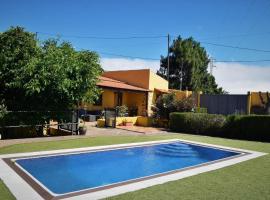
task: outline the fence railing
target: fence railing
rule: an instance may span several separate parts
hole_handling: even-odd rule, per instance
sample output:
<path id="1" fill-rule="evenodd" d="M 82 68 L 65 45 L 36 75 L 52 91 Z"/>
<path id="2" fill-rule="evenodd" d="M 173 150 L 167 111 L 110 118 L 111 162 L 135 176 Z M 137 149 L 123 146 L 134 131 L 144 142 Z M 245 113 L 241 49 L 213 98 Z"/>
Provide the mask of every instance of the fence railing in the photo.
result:
<path id="1" fill-rule="evenodd" d="M 27 111 L 23 110 L 15 111 L 6 111 L 4 115 L 0 120 L 0 133 L 2 139 L 32 137 L 48 135 L 52 132 L 56 133 L 58 129 L 66 132 L 66 134 L 78 134 L 79 124 L 78 114 L 77 110 L 53 111 L 37 111 L 31 110 Z"/>

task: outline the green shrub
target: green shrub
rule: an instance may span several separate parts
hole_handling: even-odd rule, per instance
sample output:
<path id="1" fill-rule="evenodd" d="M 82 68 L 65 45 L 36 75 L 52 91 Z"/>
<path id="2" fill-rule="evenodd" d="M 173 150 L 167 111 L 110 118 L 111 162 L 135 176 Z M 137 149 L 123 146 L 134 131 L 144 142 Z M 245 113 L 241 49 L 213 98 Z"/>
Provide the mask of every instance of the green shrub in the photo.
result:
<path id="1" fill-rule="evenodd" d="M 169 118 L 170 113 L 175 112 L 191 112 L 194 108 L 194 99 L 191 97 L 184 98 L 180 99 L 177 98 L 175 93 L 171 92 L 173 93 L 165 94 L 159 96 L 154 106 L 151 107 L 151 108 L 153 112 L 152 117 L 157 120 L 160 119 L 164 119 L 168 120 Z"/>
<path id="2" fill-rule="evenodd" d="M 128 114 L 128 107 L 125 105 L 121 105 L 123 106 L 117 106 L 116 108 L 117 116 L 122 117 L 129 115 Z"/>
<path id="3" fill-rule="evenodd" d="M 195 107 L 194 112 L 197 113 L 207 113 L 207 108 L 201 107 Z"/>
<path id="4" fill-rule="evenodd" d="M 15 127 L 13 128 L 0 128 L 0 132 L 2 140 L 3 139 L 10 139 L 25 138 L 29 138 L 41 136 L 37 133 L 40 131 L 37 131 L 35 127 Z"/>
<path id="5" fill-rule="evenodd" d="M 7 109 L 3 102 L 3 100 L 0 104 L 0 120 L 2 120 L 7 113 Z"/>
<path id="6" fill-rule="evenodd" d="M 229 137 L 232 138 L 246 139 L 251 140 L 270 141 L 270 116 L 264 115 L 231 115 L 227 117 L 226 123 L 224 127 L 224 134 Z"/>
<path id="7" fill-rule="evenodd" d="M 262 115 L 231 115 L 226 117 L 222 115 L 218 115 L 203 113 L 179 113 L 175 112 L 170 114 L 170 129 L 174 131 L 187 133 L 207 135 L 215 136 L 219 136 L 229 138 L 244 139 L 249 140 L 270 141 L 270 116 Z"/>
<path id="8" fill-rule="evenodd" d="M 203 134 L 220 135 L 222 131 L 222 129 L 225 123 L 226 119 L 223 115 L 219 115 L 202 113 L 181 113 L 175 112 L 170 114 L 170 121 L 169 125 L 171 130 L 189 133 L 199 134 Z"/>

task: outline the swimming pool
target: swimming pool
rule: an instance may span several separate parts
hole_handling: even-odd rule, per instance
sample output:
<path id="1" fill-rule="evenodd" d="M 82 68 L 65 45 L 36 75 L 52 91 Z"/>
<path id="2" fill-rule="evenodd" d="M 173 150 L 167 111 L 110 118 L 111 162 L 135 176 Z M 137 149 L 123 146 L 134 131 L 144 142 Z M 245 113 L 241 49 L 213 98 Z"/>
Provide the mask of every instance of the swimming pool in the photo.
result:
<path id="1" fill-rule="evenodd" d="M 240 153 L 225 150 L 217 149 L 180 142 L 173 142 L 171 143 L 150 145 L 138 147 L 133 147 L 103 151 L 78 153 L 77 154 L 63 155 L 22 159 L 16 160 L 16 163 L 31 175 L 49 190 L 56 194 L 63 194 L 81 190 L 95 188 L 135 179 L 141 178 L 181 169 L 188 167 L 237 155 Z"/>
<path id="2" fill-rule="evenodd" d="M 41 199 L 51 199 L 57 197 L 57 199 L 71 198 L 76 199 L 81 196 L 88 195 L 85 199 L 97 199 L 139 189 L 146 187 L 171 181 L 230 165 L 262 155 L 236 149 L 231 149 L 185 141 L 173 140 L 163 141 L 149 142 L 98 147 L 90 147 L 81 149 L 69 150 L 60 150 L 53 153 L 43 152 L 20 154 L 20 156 L 10 155 L 3 159 L 14 171 L 42 197 Z M 11 173 L 15 178 L 16 174 L 8 169 L 7 172 L 0 173 L 0 177 L 10 182 L 10 188 L 16 192 L 16 185 L 20 185 L 19 192 L 29 198 L 26 194 L 26 190 L 30 190 L 28 186 L 23 182 L 19 183 L 19 179 L 15 182 L 9 178 Z"/>

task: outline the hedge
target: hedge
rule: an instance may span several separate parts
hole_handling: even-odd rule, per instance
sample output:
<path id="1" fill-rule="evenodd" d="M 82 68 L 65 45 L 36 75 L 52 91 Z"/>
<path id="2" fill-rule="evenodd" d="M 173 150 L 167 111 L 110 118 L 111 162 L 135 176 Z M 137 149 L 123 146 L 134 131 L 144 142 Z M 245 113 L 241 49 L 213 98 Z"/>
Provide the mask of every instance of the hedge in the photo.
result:
<path id="1" fill-rule="evenodd" d="M 181 113 L 175 112 L 170 114 L 170 120 L 169 124 L 170 128 L 174 131 L 187 132 L 187 133 L 200 134 L 206 134 L 217 135 L 221 134 L 222 130 L 223 127 L 226 121 L 226 119 L 223 115 L 219 115 L 203 113 Z"/>
<path id="2" fill-rule="evenodd" d="M 235 138 L 252 140 L 269 141 L 270 141 L 270 116 L 268 115 L 232 115 L 227 117 L 226 123 L 224 127 L 224 134 L 231 138 Z"/>
<path id="3" fill-rule="evenodd" d="M 249 140 L 270 141 L 270 116 L 262 115 L 233 115 L 227 116 L 211 114 L 201 113 L 176 113 L 170 113 L 170 121 L 169 126 L 172 131 L 213 136 L 217 136 L 229 138 L 244 139 Z"/>

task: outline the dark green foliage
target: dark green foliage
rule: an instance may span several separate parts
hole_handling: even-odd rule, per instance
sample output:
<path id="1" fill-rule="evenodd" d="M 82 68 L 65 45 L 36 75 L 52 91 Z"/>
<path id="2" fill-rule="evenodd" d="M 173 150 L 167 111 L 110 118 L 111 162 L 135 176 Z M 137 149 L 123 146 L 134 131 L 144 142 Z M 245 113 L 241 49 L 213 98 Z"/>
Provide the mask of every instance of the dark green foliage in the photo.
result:
<path id="1" fill-rule="evenodd" d="M 33 34 L 26 31 L 20 27 L 10 28 L 7 32 L 0 33 L 0 47 L 1 51 L 0 56 L 0 100 L 4 100 L 8 110 L 64 110 L 71 109 L 81 101 L 91 102 L 98 97 L 99 93 L 96 84 L 98 77 L 102 71 L 99 62 L 99 57 L 95 52 L 87 51 L 76 51 L 69 42 L 61 42 L 54 39 L 49 39 L 40 46 Z"/>
<path id="2" fill-rule="evenodd" d="M 170 114 L 170 128 L 174 131 L 184 132 L 196 134 L 203 134 L 220 135 L 222 131 L 222 129 L 225 123 L 226 119 L 223 115 L 219 115 L 202 113 L 179 113 L 175 112 Z"/>
<path id="3" fill-rule="evenodd" d="M 19 27 L 13 27 L 8 30 L 0 34 L 0 102 L 4 101 L 7 110 L 18 111 L 37 111 L 39 112 L 21 113 L 17 114 L 11 113 L 0 121 L 0 125 L 9 125 L 32 124 L 43 124 L 48 123 L 50 119 L 61 121 L 66 119 L 66 115 L 63 111 L 71 110 L 81 101 L 92 103 L 99 95 L 99 91 L 96 85 L 98 78 L 102 71 L 99 61 L 99 57 L 95 52 L 87 51 L 76 51 L 69 42 L 60 42 L 54 39 L 47 40 L 41 45 L 36 39 L 34 34 L 30 33 Z M 47 111 L 61 111 L 59 112 L 45 112 Z"/>
<path id="4" fill-rule="evenodd" d="M 175 98 L 176 98 L 174 93 L 168 93 L 170 94 L 166 94 L 159 96 L 157 100 L 156 99 L 156 104 L 153 106 L 151 108 L 153 112 L 153 113 L 152 117 L 156 119 L 169 119 L 169 114 L 174 111 L 176 110 L 175 105 Z"/>
<path id="5" fill-rule="evenodd" d="M 224 132 L 225 136 L 232 138 L 246 139 L 251 140 L 270 141 L 270 116 L 264 115 L 232 115 L 227 117 L 226 123 L 224 128 Z"/>
<path id="6" fill-rule="evenodd" d="M 25 32 L 23 28 L 18 27 L 14 28 L 12 27 L 7 31 L 0 34 L 0 100 L 5 100 L 5 103 L 8 109 L 12 107 L 16 107 L 17 104 L 21 104 L 28 105 L 28 98 L 30 98 L 26 96 L 26 91 L 24 88 L 25 80 L 22 74 L 25 74 L 25 70 L 35 57 L 36 58 L 39 54 L 39 49 L 33 33 Z"/>
<path id="7" fill-rule="evenodd" d="M 192 97 L 185 98 L 181 99 L 177 99 L 175 93 L 168 93 L 170 94 L 166 94 L 159 96 L 157 100 L 155 105 L 151 108 L 153 112 L 153 113 L 152 117 L 156 119 L 169 119 L 169 114 L 172 112 L 191 112 L 194 107 L 194 102 Z"/>
<path id="8" fill-rule="evenodd" d="M 207 113 L 207 108 L 200 107 L 196 107 L 194 110 L 195 113 Z"/>
<path id="9" fill-rule="evenodd" d="M 33 125 L 29 133 L 32 132 L 34 125 L 48 124 L 51 119 L 61 122 L 65 121 L 70 122 L 70 112 L 65 112 L 75 108 L 82 101 L 92 103 L 99 95 L 99 90 L 96 85 L 98 78 L 102 71 L 99 61 L 99 57 L 95 52 L 87 51 L 76 51 L 69 42 L 60 42 L 54 39 L 47 40 L 40 45 L 40 42 L 36 39 L 34 34 L 26 31 L 20 27 L 13 27 L 8 30 L 0 34 L 0 102 L 6 104 L 0 107 L 0 126 L 21 125 Z M 36 129 L 36 134 L 29 134 L 34 136 L 43 134 L 43 127 L 39 125 Z M 10 111 L 29 111 L 27 112 L 8 112 L 5 116 L 2 107 Z M 2 127 L 2 133 L 7 135 L 13 128 L 3 131 Z M 27 128 L 20 128 L 21 136 L 25 129 L 27 133 Z M 14 129 L 15 136 L 19 132 Z"/>
<path id="10" fill-rule="evenodd" d="M 169 76 L 170 74 L 169 83 L 169 87 L 175 89 L 180 89 L 184 90 L 186 89 L 194 91 L 202 91 L 203 93 L 214 94 L 219 94 L 225 92 L 216 84 L 215 79 L 207 70 L 208 65 L 210 61 L 206 51 L 203 47 L 201 47 L 199 42 L 196 42 L 193 38 L 183 39 L 179 36 L 178 38 L 174 40 L 172 45 L 170 47 L 170 63 Z M 167 57 L 162 56 L 160 69 L 158 70 L 157 74 L 167 79 Z M 182 77 L 182 88 L 180 83 L 181 75 Z"/>
<path id="11" fill-rule="evenodd" d="M 0 122 L 2 120 L 7 113 L 7 109 L 3 102 L 1 103 L 0 101 Z"/>
<path id="12" fill-rule="evenodd" d="M 189 112 L 193 110 L 195 106 L 193 97 L 190 96 L 190 97 L 179 99 L 176 98 L 174 103 L 175 103 L 176 110 L 174 111 L 181 112 Z"/>
<path id="13" fill-rule="evenodd" d="M 260 115 L 231 115 L 226 117 L 222 115 L 218 115 L 202 113 L 179 113 L 175 112 L 170 114 L 170 129 L 174 131 L 194 134 L 195 133 L 205 135 L 218 136 L 230 138 L 244 139 L 249 140 L 270 141 L 270 116 Z"/>
<path id="14" fill-rule="evenodd" d="M 123 106 L 117 106 L 116 108 L 117 116 L 122 117 L 129 115 L 128 114 L 128 107 L 125 105 L 121 105 Z"/>

